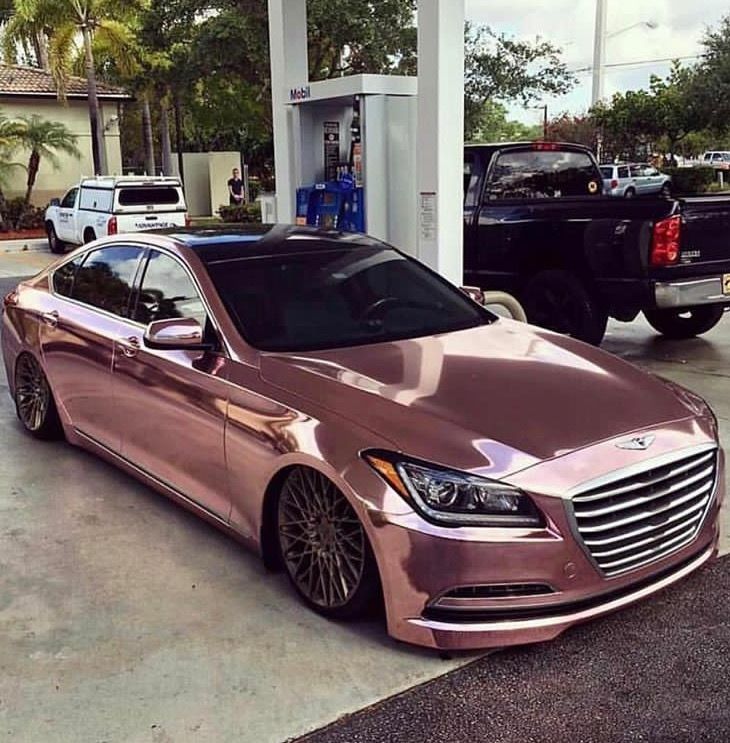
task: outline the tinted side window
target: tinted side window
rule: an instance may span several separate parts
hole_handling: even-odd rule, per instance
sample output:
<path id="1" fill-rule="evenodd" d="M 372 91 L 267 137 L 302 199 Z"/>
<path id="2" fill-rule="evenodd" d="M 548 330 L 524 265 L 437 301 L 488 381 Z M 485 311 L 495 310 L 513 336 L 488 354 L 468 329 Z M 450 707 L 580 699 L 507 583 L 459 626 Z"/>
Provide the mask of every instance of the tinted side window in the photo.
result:
<path id="1" fill-rule="evenodd" d="M 629 178 L 629 171 L 628 167 L 620 167 L 618 170 L 618 174 L 619 178 Z"/>
<path id="2" fill-rule="evenodd" d="M 53 274 L 53 289 L 58 294 L 67 297 L 71 296 L 72 289 L 76 272 L 83 260 L 84 256 L 80 256 L 74 260 L 67 262 L 57 269 Z"/>
<path id="3" fill-rule="evenodd" d="M 78 269 L 73 283 L 72 298 L 84 303 L 123 317 L 128 317 L 129 300 L 142 249 L 125 246 L 99 249 L 88 254 L 82 266 Z"/>
<path id="4" fill-rule="evenodd" d="M 554 150 L 521 150 L 501 153 L 497 158 L 485 194 L 486 200 L 511 199 L 534 199 L 587 196 L 600 194 L 600 176 L 590 156 L 583 152 L 558 151 Z"/>
<path id="5" fill-rule="evenodd" d="M 74 188 L 68 191 L 61 202 L 60 206 L 63 208 L 73 208 L 75 204 L 78 191 L 78 188 Z"/>
<path id="6" fill-rule="evenodd" d="M 189 276 L 180 263 L 166 254 L 156 251 L 151 251 L 142 281 L 134 317 L 136 321 L 146 324 L 156 320 L 187 317 L 193 317 L 205 326 L 206 314 L 202 301 Z"/>

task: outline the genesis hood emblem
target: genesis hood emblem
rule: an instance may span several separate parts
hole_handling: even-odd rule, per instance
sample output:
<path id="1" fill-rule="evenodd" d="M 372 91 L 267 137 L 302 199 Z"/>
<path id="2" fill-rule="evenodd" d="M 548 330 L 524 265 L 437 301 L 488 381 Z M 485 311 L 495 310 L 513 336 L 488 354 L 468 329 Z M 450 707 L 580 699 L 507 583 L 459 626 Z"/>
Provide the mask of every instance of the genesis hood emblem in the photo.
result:
<path id="1" fill-rule="evenodd" d="M 623 449 L 634 450 L 646 450 L 652 445 L 656 438 L 656 435 L 648 434 L 650 435 L 639 436 L 617 443 L 616 447 Z"/>

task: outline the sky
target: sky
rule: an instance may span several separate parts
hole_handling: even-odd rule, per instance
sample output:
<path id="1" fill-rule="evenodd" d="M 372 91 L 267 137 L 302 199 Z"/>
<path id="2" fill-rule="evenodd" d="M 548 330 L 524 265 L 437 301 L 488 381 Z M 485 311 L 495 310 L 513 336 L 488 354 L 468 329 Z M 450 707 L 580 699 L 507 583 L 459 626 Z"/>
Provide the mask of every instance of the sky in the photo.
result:
<path id="1" fill-rule="evenodd" d="M 609 35 L 635 24 L 648 21 L 658 25 L 654 30 L 640 25 L 607 39 L 605 65 L 627 62 L 689 56 L 699 54 L 701 40 L 707 27 L 715 25 L 730 9 L 728 0 L 608 0 L 607 29 Z M 537 35 L 562 47 L 564 60 L 572 70 L 591 66 L 592 60 L 596 2 L 592 0 L 466 0 L 466 14 L 469 21 L 489 24 L 495 31 L 526 39 L 534 39 Z M 609 98 L 614 92 L 648 87 L 650 74 L 666 75 L 669 70 L 670 62 L 631 67 L 605 68 L 605 95 Z M 586 111 L 590 105 L 591 75 L 590 71 L 578 73 L 578 84 L 572 92 L 558 98 L 546 98 L 538 103 L 547 103 L 551 118 L 565 111 L 576 114 Z M 539 123 L 542 112 L 511 105 L 510 116 L 526 123 Z"/>

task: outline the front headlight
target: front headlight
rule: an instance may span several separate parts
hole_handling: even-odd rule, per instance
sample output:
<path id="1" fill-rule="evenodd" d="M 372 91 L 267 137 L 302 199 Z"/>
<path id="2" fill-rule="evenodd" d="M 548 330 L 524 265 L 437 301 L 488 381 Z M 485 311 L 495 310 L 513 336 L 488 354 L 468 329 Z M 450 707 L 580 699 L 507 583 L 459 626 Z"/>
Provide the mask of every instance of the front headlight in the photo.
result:
<path id="1" fill-rule="evenodd" d="M 435 465 L 412 460 L 390 452 L 370 451 L 363 454 L 365 460 L 400 494 L 428 519 L 445 525 L 466 525 L 532 527 L 544 525 L 544 520 L 530 497 L 518 488 L 508 484 Z"/>

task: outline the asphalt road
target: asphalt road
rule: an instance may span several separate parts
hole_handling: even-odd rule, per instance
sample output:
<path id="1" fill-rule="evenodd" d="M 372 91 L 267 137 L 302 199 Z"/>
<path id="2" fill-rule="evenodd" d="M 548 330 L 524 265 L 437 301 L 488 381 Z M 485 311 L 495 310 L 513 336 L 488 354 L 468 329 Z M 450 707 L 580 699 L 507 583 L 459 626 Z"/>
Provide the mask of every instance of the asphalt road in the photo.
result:
<path id="1" fill-rule="evenodd" d="M 443 743 L 618 743 L 644 741 L 651 743 L 723 743 L 730 740 L 730 558 L 726 557 L 651 601 L 599 621 L 575 628 L 551 643 L 498 652 L 346 718 L 299 740 L 303 743 L 422 743 L 434 740 Z"/>

